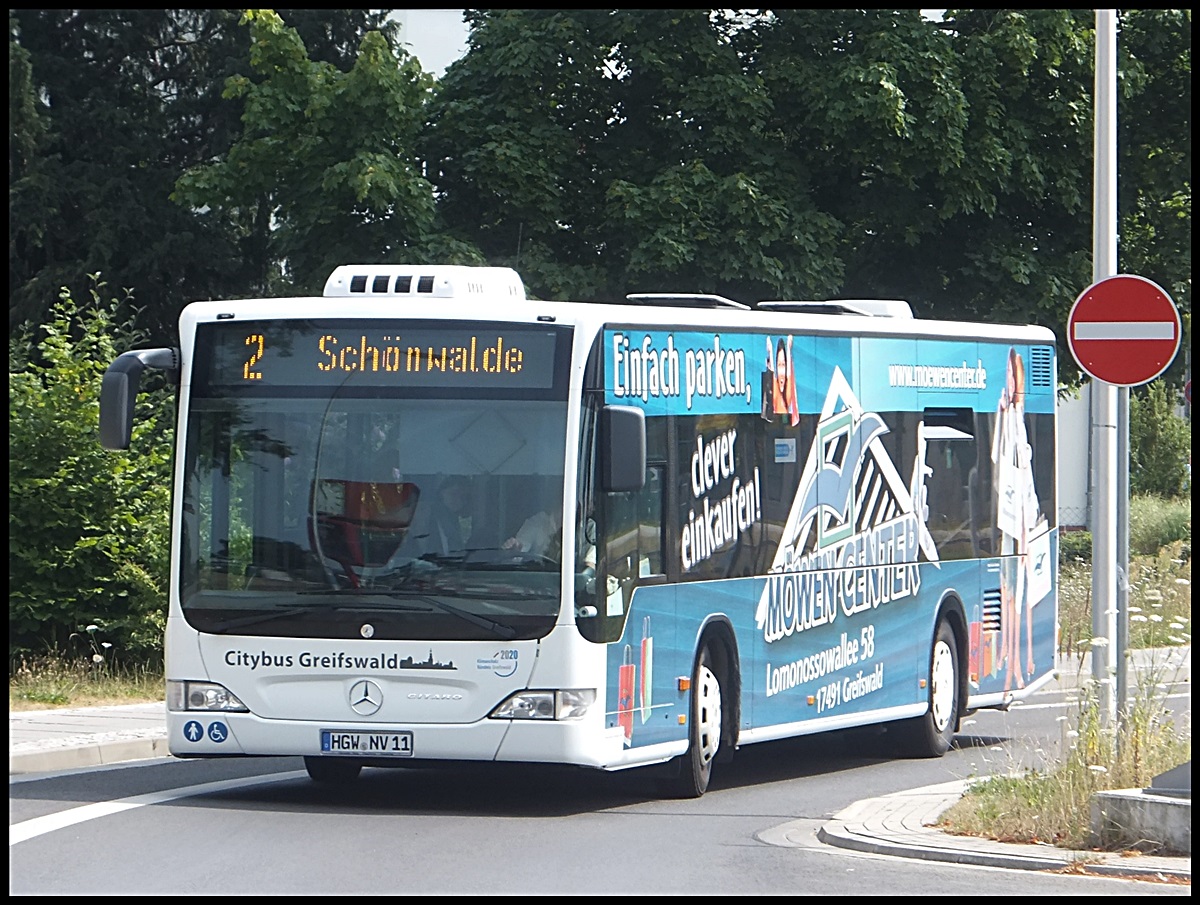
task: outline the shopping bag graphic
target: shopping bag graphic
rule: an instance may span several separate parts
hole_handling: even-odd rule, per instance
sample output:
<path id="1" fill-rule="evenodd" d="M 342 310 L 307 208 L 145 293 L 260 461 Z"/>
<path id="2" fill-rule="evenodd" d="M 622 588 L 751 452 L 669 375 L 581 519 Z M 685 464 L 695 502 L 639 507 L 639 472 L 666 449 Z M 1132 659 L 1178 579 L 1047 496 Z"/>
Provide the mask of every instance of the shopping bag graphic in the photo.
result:
<path id="1" fill-rule="evenodd" d="M 630 746 L 632 737 L 634 698 L 636 667 L 632 660 L 632 649 L 630 645 L 625 645 L 623 663 L 619 668 L 618 691 L 618 724 L 622 727 L 624 734 L 624 745 Z"/>
<path id="2" fill-rule="evenodd" d="M 1040 530 L 1030 539 L 1026 556 L 1026 585 L 1027 593 L 1026 604 L 1032 608 L 1050 593 L 1052 587 L 1051 552 L 1051 537 L 1048 529 L 1044 524 L 1038 526 Z"/>
<path id="3" fill-rule="evenodd" d="M 982 625 L 980 619 L 979 608 L 977 604 L 973 610 L 972 619 L 969 625 L 969 681 L 973 687 L 978 688 L 981 677 L 982 641 Z"/>
<path id="4" fill-rule="evenodd" d="M 643 634 L 641 644 L 641 680 L 639 692 L 640 712 L 640 717 L 643 724 L 649 720 L 652 708 L 652 671 L 653 639 L 650 633 L 650 617 L 643 618 Z"/>

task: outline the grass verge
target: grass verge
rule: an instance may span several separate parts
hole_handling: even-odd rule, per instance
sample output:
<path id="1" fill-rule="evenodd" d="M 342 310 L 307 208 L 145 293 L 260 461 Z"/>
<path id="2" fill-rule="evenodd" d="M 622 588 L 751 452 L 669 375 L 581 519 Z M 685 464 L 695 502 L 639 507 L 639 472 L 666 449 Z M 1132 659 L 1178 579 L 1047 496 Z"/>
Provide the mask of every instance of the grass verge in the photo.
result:
<path id="1" fill-rule="evenodd" d="M 1140 674 L 1127 705 L 1127 716 L 1106 727 L 1090 676 L 1076 712 L 1062 720 L 1063 734 L 1055 762 L 1045 770 L 989 777 L 972 784 L 962 799 L 942 815 L 938 825 L 948 832 L 986 837 L 1002 841 L 1050 844 L 1068 849 L 1155 852 L 1160 847 L 1153 841 L 1118 835 L 1098 840 L 1092 833 L 1090 810 L 1093 795 L 1103 791 L 1147 787 L 1156 776 L 1191 759 L 1191 722 L 1177 720 L 1166 702 L 1164 689 L 1174 678 L 1165 665 L 1153 664 Z M 1190 540 L 1166 543 L 1155 556 L 1131 556 L 1129 595 L 1129 649 L 1190 648 Z M 1091 565 L 1080 557 L 1060 564 L 1060 659 L 1068 670 L 1070 657 L 1082 655 L 1092 644 Z"/>
<path id="2" fill-rule="evenodd" d="M 126 667 L 100 666 L 89 660 L 64 658 L 49 655 L 40 658 L 24 659 L 10 666 L 9 700 L 11 712 L 68 707 L 80 707 L 149 702 L 164 700 L 164 678 L 161 666 L 139 665 Z"/>
<path id="3" fill-rule="evenodd" d="M 962 799 L 940 816 L 939 827 L 949 832 L 990 838 L 1006 842 L 1050 844 L 1068 849 L 1167 853 L 1159 841 L 1136 838 L 1116 830 L 1107 838 L 1096 838 L 1091 821 L 1091 802 L 1096 793 L 1109 790 L 1147 788 L 1154 777 L 1191 759 L 1190 721 L 1180 722 L 1166 705 L 1162 690 L 1171 678 L 1162 666 L 1142 673 L 1124 718 L 1107 727 L 1092 683 L 1085 684 L 1077 712 L 1064 719 L 1058 763 L 1047 770 L 989 777 L 972 784 Z"/>

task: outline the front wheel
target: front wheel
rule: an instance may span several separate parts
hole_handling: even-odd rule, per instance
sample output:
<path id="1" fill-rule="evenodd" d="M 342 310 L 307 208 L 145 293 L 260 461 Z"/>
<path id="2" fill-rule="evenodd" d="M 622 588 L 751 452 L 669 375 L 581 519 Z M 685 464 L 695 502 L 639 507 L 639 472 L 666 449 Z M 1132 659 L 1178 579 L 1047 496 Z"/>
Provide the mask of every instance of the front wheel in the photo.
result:
<path id="1" fill-rule="evenodd" d="M 720 681 L 713 667 L 712 657 L 707 646 L 701 652 L 694 669 L 690 703 L 689 727 L 689 746 L 687 752 L 669 766 L 676 772 L 666 780 L 665 787 L 668 794 L 680 798 L 698 798 L 704 794 L 710 782 L 712 765 L 721 743 L 723 716 L 722 693 Z"/>
<path id="2" fill-rule="evenodd" d="M 354 760 L 336 757 L 327 757 L 305 756 L 304 761 L 306 770 L 313 781 L 324 784 L 347 784 L 357 779 L 362 769 L 362 764 Z"/>
<path id="3" fill-rule="evenodd" d="M 897 726 L 901 753 L 907 756 L 925 758 L 942 757 L 949 749 L 956 729 L 959 704 L 959 678 L 960 668 L 957 643 L 953 630 L 943 619 L 939 624 L 930 655 L 928 710 L 923 716 L 902 722 Z"/>

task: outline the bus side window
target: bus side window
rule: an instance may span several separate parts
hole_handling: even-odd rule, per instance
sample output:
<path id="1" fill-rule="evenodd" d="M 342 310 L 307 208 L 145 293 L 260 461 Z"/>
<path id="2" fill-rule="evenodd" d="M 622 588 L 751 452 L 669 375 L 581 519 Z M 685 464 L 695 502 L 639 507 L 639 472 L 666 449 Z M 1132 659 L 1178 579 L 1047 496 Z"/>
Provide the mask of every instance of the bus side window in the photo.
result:
<path id="1" fill-rule="evenodd" d="M 595 581 L 590 587 L 586 581 L 576 584 L 591 592 L 576 596 L 577 605 L 597 607 L 595 616 L 581 619 L 581 631 L 593 642 L 610 642 L 619 638 L 623 632 L 634 589 L 640 581 L 661 576 L 663 572 L 663 533 L 665 529 L 663 510 L 664 464 L 648 465 L 645 485 L 638 491 L 605 494 L 601 500 L 602 513 L 596 521 L 602 532 L 597 539 L 597 565 Z"/>
<path id="2" fill-rule="evenodd" d="M 639 496 L 638 555 L 638 578 L 664 574 L 663 549 L 665 518 L 663 491 L 665 486 L 664 465 L 654 464 L 648 466 L 645 486 Z"/>

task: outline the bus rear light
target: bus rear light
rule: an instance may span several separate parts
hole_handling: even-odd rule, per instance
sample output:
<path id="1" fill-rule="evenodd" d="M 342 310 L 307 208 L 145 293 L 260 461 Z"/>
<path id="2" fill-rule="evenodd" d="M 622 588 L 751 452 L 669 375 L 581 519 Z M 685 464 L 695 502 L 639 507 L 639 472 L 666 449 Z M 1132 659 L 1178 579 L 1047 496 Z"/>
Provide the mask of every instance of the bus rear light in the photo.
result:
<path id="1" fill-rule="evenodd" d="M 249 710 L 239 699 L 220 684 L 209 682 L 185 681 L 172 681 L 168 680 L 166 684 L 166 694 L 167 710 L 176 712 L 189 711 L 245 712 Z"/>
<path id="2" fill-rule="evenodd" d="M 495 719 L 517 719 L 570 720 L 583 718 L 596 699 L 596 689 L 565 689 L 556 691 L 546 690 L 528 690 L 512 695 L 492 711 L 489 717 Z"/>

